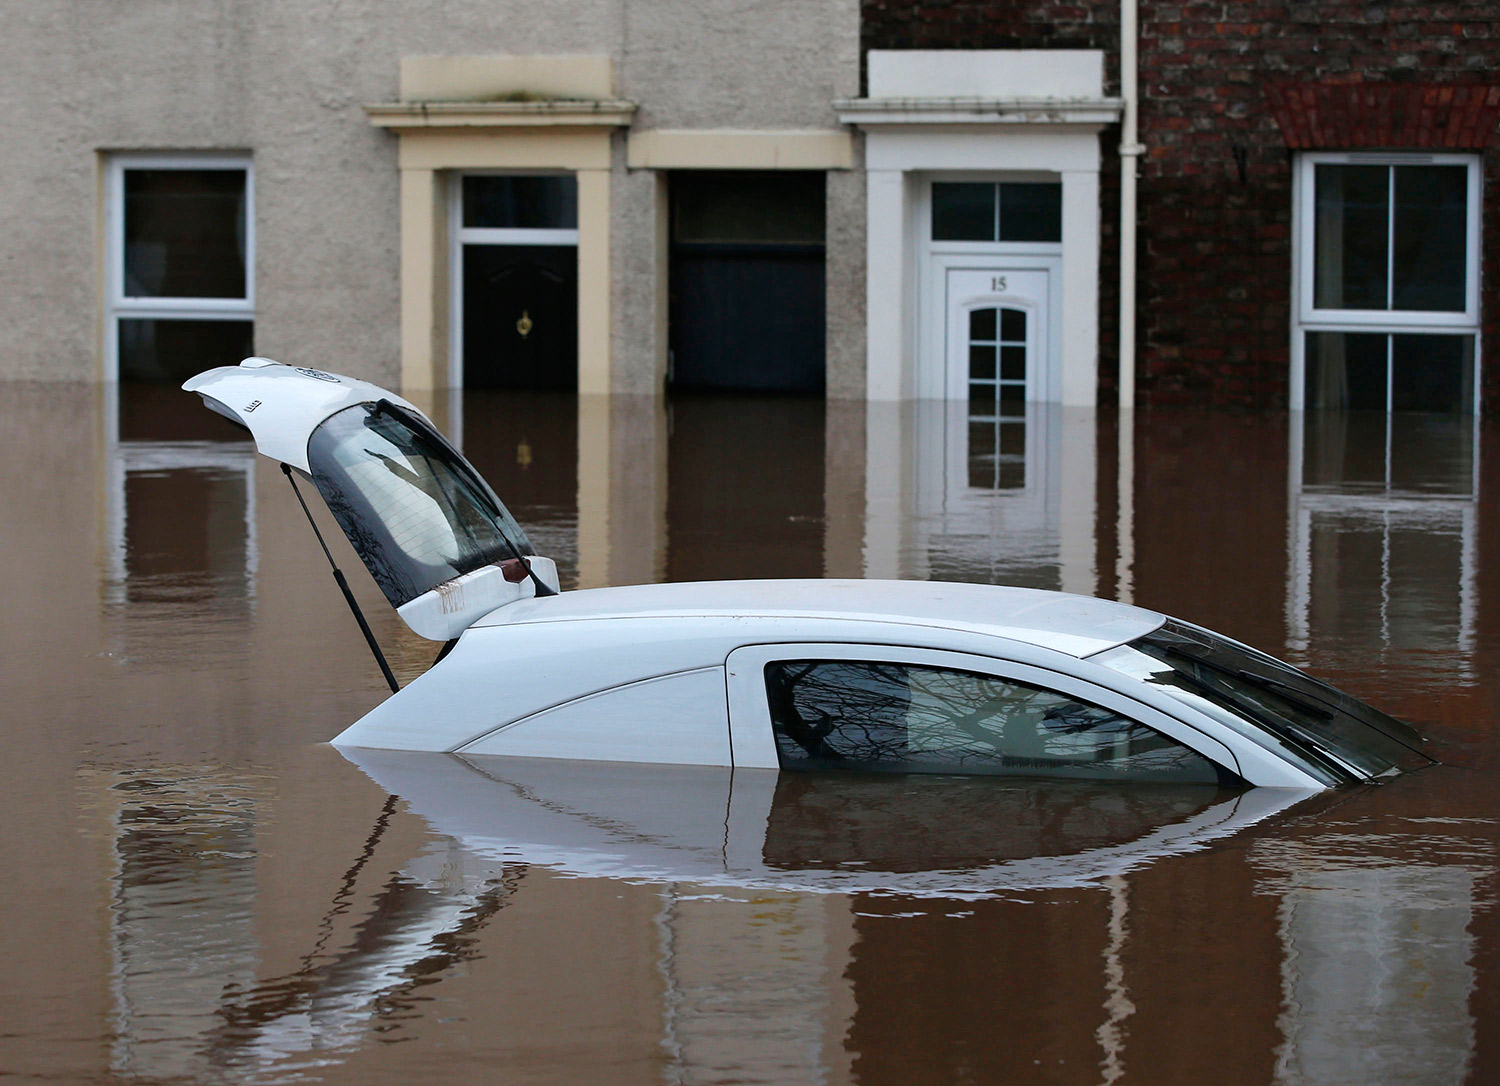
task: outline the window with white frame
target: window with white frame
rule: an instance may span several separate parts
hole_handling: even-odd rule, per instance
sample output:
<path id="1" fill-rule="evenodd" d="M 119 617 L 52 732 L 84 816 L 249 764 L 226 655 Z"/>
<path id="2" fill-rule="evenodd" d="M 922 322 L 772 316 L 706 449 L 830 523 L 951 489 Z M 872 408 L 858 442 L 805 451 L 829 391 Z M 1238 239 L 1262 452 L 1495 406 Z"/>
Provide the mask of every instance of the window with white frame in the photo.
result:
<path id="1" fill-rule="evenodd" d="M 1478 369 L 1480 174 L 1476 156 L 1352 152 L 1307 154 L 1298 159 L 1296 175 L 1298 209 L 1293 404 L 1311 410 L 1336 409 L 1473 413 Z"/>
<path id="2" fill-rule="evenodd" d="M 106 165 L 107 285 L 106 368 L 111 379 L 175 382 L 211 366 L 233 364 L 253 352 L 254 295 L 253 172 L 248 155 L 124 154 L 112 156 Z"/>

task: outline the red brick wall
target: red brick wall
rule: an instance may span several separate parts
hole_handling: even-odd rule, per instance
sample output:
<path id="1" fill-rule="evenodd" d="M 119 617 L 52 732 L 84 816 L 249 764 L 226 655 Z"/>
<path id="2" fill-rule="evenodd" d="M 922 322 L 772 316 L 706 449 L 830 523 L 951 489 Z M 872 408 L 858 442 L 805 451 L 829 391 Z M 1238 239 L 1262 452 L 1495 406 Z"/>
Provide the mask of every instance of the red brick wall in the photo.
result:
<path id="1" fill-rule="evenodd" d="M 1266 86 L 1285 83 L 1500 84 L 1500 0 L 1458 0 L 1448 3 L 1386 3 L 1337 0 L 1141 0 L 1141 140 L 1149 149 L 1141 167 L 1137 394 L 1143 404 L 1197 403 L 1274 408 L 1287 404 L 1289 379 L 1292 153 L 1267 101 Z M 1097 48 L 1107 50 L 1108 92 L 1117 94 L 1118 2 L 865 0 L 863 37 L 865 48 Z M 1500 411 L 1500 294 L 1496 288 L 1500 234 L 1500 149 L 1485 151 L 1483 317 L 1489 357 L 1481 393 L 1488 412 Z M 1115 366 L 1116 246 L 1112 231 L 1102 244 L 1101 399 L 1113 398 Z M 1106 157 L 1105 186 L 1116 185 L 1118 129 L 1101 136 Z M 1101 208 L 1106 225 L 1114 222 L 1116 194 L 1107 186 Z"/>

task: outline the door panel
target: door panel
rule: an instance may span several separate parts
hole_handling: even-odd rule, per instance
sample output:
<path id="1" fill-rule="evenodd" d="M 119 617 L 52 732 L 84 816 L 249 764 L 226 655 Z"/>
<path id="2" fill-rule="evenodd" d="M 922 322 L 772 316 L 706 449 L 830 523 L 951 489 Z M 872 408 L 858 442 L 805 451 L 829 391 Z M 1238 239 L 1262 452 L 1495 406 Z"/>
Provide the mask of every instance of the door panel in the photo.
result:
<path id="1" fill-rule="evenodd" d="M 695 246 L 679 248 L 674 257 L 671 323 L 672 384 L 679 388 L 820 392 L 824 386 L 824 262 L 822 250 L 810 251 Z"/>
<path id="2" fill-rule="evenodd" d="M 825 383 L 825 176 L 817 171 L 684 171 L 671 176 L 671 265 L 669 271 L 669 337 L 672 385 L 677 388 L 804 392 L 822 392 Z"/>
<path id="3" fill-rule="evenodd" d="M 571 391 L 577 387 L 577 247 L 465 244 L 462 256 L 463 294 L 463 383 L 467 388 L 526 388 Z"/>
<path id="4" fill-rule="evenodd" d="M 996 373 L 1003 369 L 1012 376 L 1005 381 L 1012 389 L 1024 388 L 1024 402 L 1048 399 L 1047 362 L 1050 272 L 1042 270 L 1017 270 L 998 267 L 980 269 L 952 268 L 947 271 L 945 297 L 946 339 L 945 394 L 948 399 L 971 400 L 975 362 L 984 363 L 970 348 L 977 347 L 982 356 L 988 347 L 996 347 Z M 993 329 L 984 315 L 988 310 L 998 313 Z M 1017 373 L 1022 374 L 1019 387 L 1014 382 Z"/>

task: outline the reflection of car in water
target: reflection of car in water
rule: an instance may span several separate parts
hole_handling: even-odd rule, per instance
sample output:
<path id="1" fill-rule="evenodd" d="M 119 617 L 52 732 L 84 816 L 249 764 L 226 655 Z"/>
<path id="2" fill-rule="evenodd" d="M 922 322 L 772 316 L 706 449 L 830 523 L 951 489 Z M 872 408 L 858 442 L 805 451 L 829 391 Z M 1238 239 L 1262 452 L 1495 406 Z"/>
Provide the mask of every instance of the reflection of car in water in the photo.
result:
<path id="1" fill-rule="evenodd" d="M 1278 661 L 1214 634 L 1137 607 L 1054 592 L 935 582 L 781 580 L 647 585 L 559 593 L 555 565 L 539 555 L 482 478 L 414 406 L 375 385 L 249 358 L 187 381 L 212 408 L 250 429 L 260 451 L 313 482 L 391 604 L 418 635 L 447 643 L 435 666 L 336 737 L 341 747 L 795 770 L 863 770 L 1309 789 L 1374 778 L 1427 764 L 1410 727 Z"/>
<path id="2" fill-rule="evenodd" d="M 1224 790 L 1212 785 L 1141 785 L 1127 789 L 1088 782 L 919 775 L 896 779 L 837 773 L 779 774 L 696 766 L 622 766 L 582 761 L 471 756 L 345 748 L 343 754 L 466 852 L 493 860 L 547 867 L 575 875 L 811 892 L 877 891 L 936 896 L 1090 884 L 1169 856 L 1196 850 L 1289 808 L 1308 793 L 1285 789 Z"/>

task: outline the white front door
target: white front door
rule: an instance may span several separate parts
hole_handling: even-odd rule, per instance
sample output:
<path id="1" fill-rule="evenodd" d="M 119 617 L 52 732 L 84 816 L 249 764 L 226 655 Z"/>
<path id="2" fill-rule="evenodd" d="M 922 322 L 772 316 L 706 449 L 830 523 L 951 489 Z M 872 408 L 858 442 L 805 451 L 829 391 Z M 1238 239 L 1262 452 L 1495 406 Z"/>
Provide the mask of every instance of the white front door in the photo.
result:
<path id="1" fill-rule="evenodd" d="M 971 414 L 993 418 L 1023 410 L 1024 403 L 1049 399 L 1049 308 L 1052 272 L 1038 269 L 950 267 L 946 270 L 945 305 L 944 398 L 971 404 Z"/>

